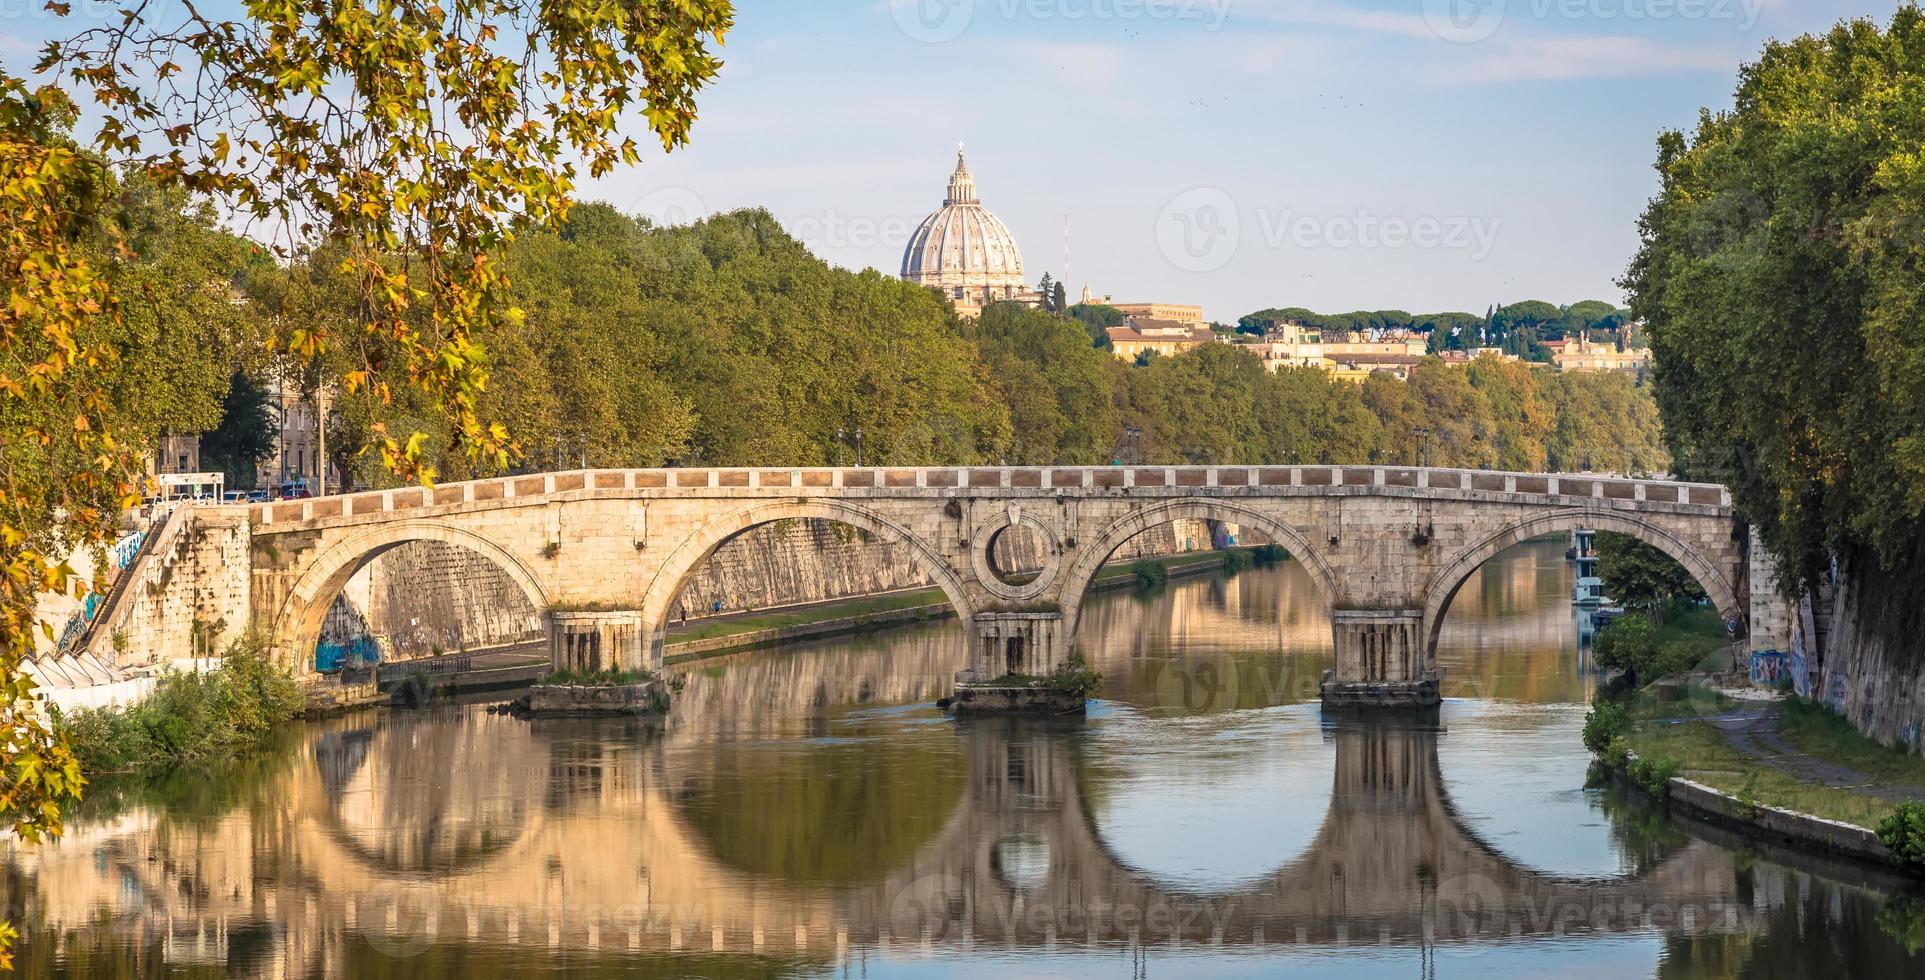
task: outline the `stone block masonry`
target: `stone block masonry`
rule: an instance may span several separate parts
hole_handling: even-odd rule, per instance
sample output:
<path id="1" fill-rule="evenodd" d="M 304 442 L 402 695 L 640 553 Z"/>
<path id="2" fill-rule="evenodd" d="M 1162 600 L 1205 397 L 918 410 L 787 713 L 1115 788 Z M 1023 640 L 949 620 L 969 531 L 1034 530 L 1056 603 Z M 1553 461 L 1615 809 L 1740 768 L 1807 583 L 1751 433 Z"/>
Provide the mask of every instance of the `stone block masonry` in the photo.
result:
<path id="1" fill-rule="evenodd" d="M 123 592 L 90 638 L 87 650 L 124 670 L 152 668 L 185 658 L 218 656 L 245 633 L 251 622 L 250 556 L 251 523 L 245 510 L 190 512 L 175 518 L 167 533 L 115 586 Z"/>
<path id="2" fill-rule="evenodd" d="M 542 613 L 499 565 L 472 550 L 437 541 L 406 542 L 381 555 L 353 577 L 329 611 L 321 641 L 351 646 L 361 640 L 374 640 L 387 659 L 401 661 L 450 652 L 485 649 L 544 640 Z"/>
<path id="3" fill-rule="evenodd" d="M 348 647 L 371 641 L 389 661 L 406 661 L 443 653 L 530 643 L 545 638 L 541 614 L 499 565 L 474 551 L 442 542 L 406 542 L 376 558 L 352 578 L 329 610 L 320 642 Z M 858 529 L 828 521 L 803 519 L 777 522 L 752 529 L 722 545 L 691 577 L 675 613 L 676 620 L 812 603 L 932 587 L 933 581 L 920 570 L 904 543 L 885 541 Z M 1119 549 L 1114 559 L 1122 561 L 1210 549 L 1224 533 L 1201 520 L 1183 520 L 1144 531 Z M 1033 572 L 1047 564 L 1040 538 L 1005 538 L 998 541 L 998 567 Z"/>

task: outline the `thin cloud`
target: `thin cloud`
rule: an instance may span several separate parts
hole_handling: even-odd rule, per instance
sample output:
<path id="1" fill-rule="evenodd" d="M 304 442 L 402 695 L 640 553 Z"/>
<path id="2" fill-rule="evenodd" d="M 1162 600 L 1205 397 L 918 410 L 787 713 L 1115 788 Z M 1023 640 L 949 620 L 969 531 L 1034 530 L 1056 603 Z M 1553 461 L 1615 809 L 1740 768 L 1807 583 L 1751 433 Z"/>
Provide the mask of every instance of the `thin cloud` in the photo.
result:
<path id="1" fill-rule="evenodd" d="M 1449 73 L 1456 80 L 1473 83 L 1644 76 L 1707 71 L 1731 72 L 1737 65 L 1731 55 L 1702 47 L 1673 45 L 1636 37 L 1609 36 L 1605 37 L 1535 37 L 1495 40 L 1479 45 L 1475 63 Z"/>

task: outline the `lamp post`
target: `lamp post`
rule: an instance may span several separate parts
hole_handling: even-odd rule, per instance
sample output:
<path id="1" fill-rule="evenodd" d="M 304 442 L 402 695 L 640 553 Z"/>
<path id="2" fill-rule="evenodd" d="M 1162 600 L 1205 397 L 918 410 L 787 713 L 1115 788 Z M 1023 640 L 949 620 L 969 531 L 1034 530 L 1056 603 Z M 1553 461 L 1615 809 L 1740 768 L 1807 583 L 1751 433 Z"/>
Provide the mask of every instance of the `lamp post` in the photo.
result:
<path id="1" fill-rule="evenodd" d="M 853 433 L 855 446 L 856 460 L 856 467 L 860 468 L 864 466 L 863 453 L 863 438 L 860 426 L 854 428 Z"/>
<path id="2" fill-rule="evenodd" d="M 1418 467 L 1428 467 L 1427 451 L 1428 447 L 1428 440 L 1433 431 L 1428 427 L 1420 426 L 1414 430 L 1418 442 L 1415 462 Z"/>
<path id="3" fill-rule="evenodd" d="M 835 464 L 838 469 L 843 467 L 844 462 L 843 453 L 845 443 L 847 438 L 845 429 L 837 428 L 835 435 Z"/>

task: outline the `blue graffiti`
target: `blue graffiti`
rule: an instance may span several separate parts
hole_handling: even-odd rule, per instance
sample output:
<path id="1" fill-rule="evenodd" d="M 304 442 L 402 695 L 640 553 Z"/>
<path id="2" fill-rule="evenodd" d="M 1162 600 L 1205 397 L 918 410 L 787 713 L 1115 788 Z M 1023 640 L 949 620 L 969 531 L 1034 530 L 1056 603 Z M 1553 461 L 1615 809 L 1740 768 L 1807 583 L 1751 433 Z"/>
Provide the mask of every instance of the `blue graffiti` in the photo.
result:
<path id="1" fill-rule="evenodd" d="M 348 643 L 318 643 L 315 652 L 315 670 L 320 673 L 332 673 L 347 668 L 381 663 L 379 647 L 372 638 L 362 637 Z"/>

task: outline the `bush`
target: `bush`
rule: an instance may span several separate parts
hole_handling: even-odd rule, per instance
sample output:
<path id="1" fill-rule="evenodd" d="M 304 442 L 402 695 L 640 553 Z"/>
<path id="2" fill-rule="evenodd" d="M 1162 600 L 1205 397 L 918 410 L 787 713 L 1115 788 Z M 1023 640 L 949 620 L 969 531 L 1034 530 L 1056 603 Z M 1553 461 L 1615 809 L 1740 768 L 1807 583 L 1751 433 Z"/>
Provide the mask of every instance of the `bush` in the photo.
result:
<path id="1" fill-rule="evenodd" d="M 1168 580 L 1168 571 L 1161 562 L 1146 559 L 1137 561 L 1129 567 L 1140 589 L 1158 589 L 1166 585 Z"/>
<path id="2" fill-rule="evenodd" d="M 1102 683 L 1101 675 L 1089 665 L 1082 652 L 1072 652 L 1067 662 L 1056 669 L 1047 679 L 1048 686 L 1054 690 L 1084 698 L 1091 697 L 1100 691 Z"/>
<path id="3" fill-rule="evenodd" d="M 1627 709 L 1623 705 L 1608 701 L 1597 701 L 1587 714 L 1583 729 L 1582 740 L 1587 749 L 1595 755 L 1602 756 L 1613 741 L 1621 739 L 1629 729 L 1629 717 Z"/>
<path id="4" fill-rule="evenodd" d="M 1289 553 L 1282 545 L 1272 544 L 1265 544 L 1255 549 L 1253 556 L 1256 565 L 1266 567 L 1281 564 L 1291 559 Z"/>
<path id="5" fill-rule="evenodd" d="M 1660 645 L 1656 628 L 1648 618 L 1640 615 L 1629 615 L 1615 621 L 1597 635 L 1595 642 L 1596 662 L 1600 667 L 1624 671 L 1636 684 L 1641 685 L 1691 668 L 1702 658 L 1699 646 L 1686 640 L 1676 640 Z"/>
<path id="6" fill-rule="evenodd" d="M 1915 872 L 1925 872 L 1925 803 L 1907 801 L 1900 804 L 1895 812 L 1880 822 L 1875 831 L 1880 841 L 1905 867 Z"/>
<path id="7" fill-rule="evenodd" d="M 1233 549 L 1225 552 L 1223 556 L 1223 565 L 1225 573 L 1234 574 L 1250 569 L 1255 563 L 1254 557 L 1249 551 Z"/>
<path id="8" fill-rule="evenodd" d="M 1664 797 L 1667 793 L 1669 781 L 1680 773 L 1682 767 L 1675 761 L 1640 758 L 1630 762 L 1628 771 L 1630 776 L 1654 796 Z"/>
<path id="9" fill-rule="evenodd" d="M 229 648 L 219 669 L 208 673 L 171 673 L 161 677 L 150 697 L 128 708 L 83 709 L 57 720 L 84 771 L 90 774 L 131 771 L 208 758 L 262 743 L 277 726 L 298 716 L 305 707 L 305 697 L 298 683 L 288 673 L 267 660 L 260 637 L 251 634 Z"/>
<path id="10" fill-rule="evenodd" d="M 1602 762 L 1606 767 L 1615 771 L 1626 771 L 1629 767 L 1631 756 L 1631 752 L 1628 741 L 1624 736 L 1618 736 L 1610 739 L 1600 758 Z"/>
<path id="11" fill-rule="evenodd" d="M 1648 619 L 1639 615 L 1627 615 L 1618 619 L 1596 635 L 1594 646 L 1597 665 L 1607 669 L 1622 670 L 1636 675 L 1640 664 L 1654 660 L 1656 655 L 1656 630 Z"/>

